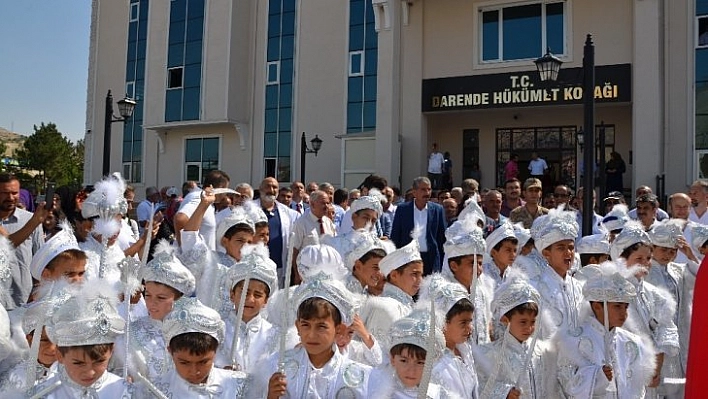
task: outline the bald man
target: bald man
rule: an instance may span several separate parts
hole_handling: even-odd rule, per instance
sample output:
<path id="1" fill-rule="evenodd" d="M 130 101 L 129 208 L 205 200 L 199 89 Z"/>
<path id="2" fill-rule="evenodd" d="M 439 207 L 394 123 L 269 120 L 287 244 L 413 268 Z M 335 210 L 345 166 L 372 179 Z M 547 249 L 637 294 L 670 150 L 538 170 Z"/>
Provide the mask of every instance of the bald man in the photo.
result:
<path id="1" fill-rule="evenodd" d="M 683 234 L 687 242 L 680 247 L 674 262 L 679 263 L 685 263 L 689 260 L 688 251 L 692 250 L 694 254 L 697 253 L 697 249 L 690 248 L 692 227 L 697 223 L 690 220 L 691 202 L 691 198 L 685 193 L 678 192 L 673 194 L 669 197 L 669 210 L 672 218 L 684 220 L 686 222 L 683 229 Z"/>

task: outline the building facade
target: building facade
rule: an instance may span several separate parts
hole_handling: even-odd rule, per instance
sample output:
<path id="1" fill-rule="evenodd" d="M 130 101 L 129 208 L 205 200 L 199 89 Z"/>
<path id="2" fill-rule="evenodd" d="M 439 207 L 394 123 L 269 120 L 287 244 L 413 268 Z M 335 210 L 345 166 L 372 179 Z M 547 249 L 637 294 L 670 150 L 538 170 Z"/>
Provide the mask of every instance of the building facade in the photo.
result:
<path id="1" fill-rule="evenodd" d="M 596 133 L 604 132 L 604 152 L 596 142 L 596 153 L 618 151 L 627 164 L 623 187 L 628 191 L 643 183 L 668 193 L 683 189 L 695 178 L 708 175 L 708 0 L 472 0 L 93 0 L 87 113 L 86 184 L 98 180 L 101 174 L 105 93 L 111 88 L 117 99 L 122 90 L 139 100 L 133 117 L 124 124 L 114 124 L 111 142 L 111 170 L 121 171 L 136 187 L 177 185 L 186 180 L 200 180 L 207 171 L 218 168 L 230 174 L 233 182 L 258 183 L 264 176 L 274 176 L 282 183 L 300 179 L 300 137 L 304 131 L 308 141 L 317 134 L 324 142 L 317 156 L 306 154 L 306 180 L 328 181 L 337 186 L 356 187 L 370 172 L 384 175 L 393 183 L 407 188 L 414 177 L 426 173 L 428 155 L 434 142 L 451 155 L 454 182 L 458 183 L 479 168 L 484 188 L 503 184 L 503 165 L 512 153 L 519 154 L 523 178 L 532 152 L 537 152 L 551 166 L 547 182 L 577 185 L 580 155 L 577 134 L 583 122 L 582 89 L 583 46 L 589 33 L 595 46 L 596 80 Z M 540 83 L 533 61 L 548 50 L 564 61 L 559 83 Z"/>

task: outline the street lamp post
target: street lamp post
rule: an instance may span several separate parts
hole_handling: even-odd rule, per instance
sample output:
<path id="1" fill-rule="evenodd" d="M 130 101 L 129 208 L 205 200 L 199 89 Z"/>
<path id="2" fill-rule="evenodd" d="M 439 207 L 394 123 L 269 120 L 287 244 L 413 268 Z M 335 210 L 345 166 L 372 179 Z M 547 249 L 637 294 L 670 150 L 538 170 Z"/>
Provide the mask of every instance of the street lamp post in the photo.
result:
<path id="1" fill-rule="evenodd" d="M 305 184 L 306 157 L 306 154 L 313 153 L 317 156 L 317 154 L 321 148 L 323 141 L 317 135 L 311 140 L 312 148 L 308 148 L 306 139 L 305 132 L 303 132 L 301 138 L 301 149 L 300 158 L 301 162 L 300 169 L 300 180 Z"/>
<path id="2" fill-rule="evenodd" d="M 107 176 L 110 172 L 110 157 L 111 127 L 113 122 L 123 122 L 132 116 L 137 101 L 127 96 L 117 102 L 121 117 L 114 116 L 113 111 L 113 99 L 111 90 L 109 90 L 106 97 L 105 106 L 104 133 L 102 175 Z"/>
<path id="3" fill-rule="evenodd" d="M 592 41 L 592 36 L 588 33 L 584 46 L 583 69 L 583 108 L 584 112 L 583 135 L 583 164 L 584 168 L 583 185 L 585 193 L 583 197 L 582 236 L 592 235 L 594 213 L 593 206 L 594 175 L 595 155 L 595 140 L 594 117 L 595 109 L 594 96 L 595 78 L 594 45 Z M 541 81 L 556 81 L 562 61 L 548 52 L 547 54 L 535 61 Z"/>

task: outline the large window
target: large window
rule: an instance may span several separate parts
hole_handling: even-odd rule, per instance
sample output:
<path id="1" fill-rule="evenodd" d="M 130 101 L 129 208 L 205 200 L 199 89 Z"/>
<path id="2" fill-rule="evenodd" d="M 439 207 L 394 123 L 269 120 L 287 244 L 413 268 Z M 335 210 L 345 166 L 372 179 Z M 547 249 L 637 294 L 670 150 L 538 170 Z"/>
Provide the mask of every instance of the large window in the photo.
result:
<path id="1" fill-rule="evenodd" d="M 378 41 L 378 35 L 375 29 L 374 11 L 371 0 L 350 0 L 349 33 L 348 97 L 347 106 L 347 133 L 353 133 L 374 130 L 376 126 L 377 69 Z"/>
<path id="2" fill-rule="evenodd" d="M 708 0 L 696 0 L 696 25 L 695 30 L 696 34 L 695 41 L 696 45 L 695 54 L 695 126 L 696 176 L 701 177 L 708 176 L 708 67 Z"/>
<path id="3" fill-rule="evenodd" d="M 122 175 L 129 182 L 138 183 L 142 182 L 143 117 L 144 101 L 140 101 L 144 98 L 146 49 L 147 36 L 149 0 L 131 0 L 130 7 L 130 15 L 128 27 L 128 41 L 127 41 L 125 94 L 138 100 L 133 115 L 123 125 L 122 154 Z M 114 96 L 122 97 L 123 93 L 114 93 Z"/>
<path id="4" fill-rule="evenodd" d="M 203 177 L 211 171 L 219 169 L 219 138 L 194 138 L 185 140 L 185 180 L 190 180 L 199 182 L 203 182 Z"/>
<path id="5" fill-rule="evenodd" d="M 566 44 L 567 10 L 565 1 L 538 1 L 506 6 L 487 7 L 480 9 L 481 43 L 481 62 L 494 62 L 533 59 L 543 55 L 548 48 L 554 55 L 562 55 L 566 53 Z"/>
<path id="6" fill-rule="evenodd" d="M 202 49 L 204 29 L 204 0 L 172 0 L 170 4 L 170 17 L 168 39 L 167 70 L 165 118 L 166 122 L 189 120 L 198 120 L 200 115 L 201 76 L 202 62 Z"/>
<path id="7" fill-rule="evenodd" d="M 291 180 L 291 161 L 293 85 L 294 68 L 295 40 L 296 0 L 269 0 L 267 54 L 265 96 L 264 167 L 265 177 L 275 177 L 278 181 L 287 182 Z"/>

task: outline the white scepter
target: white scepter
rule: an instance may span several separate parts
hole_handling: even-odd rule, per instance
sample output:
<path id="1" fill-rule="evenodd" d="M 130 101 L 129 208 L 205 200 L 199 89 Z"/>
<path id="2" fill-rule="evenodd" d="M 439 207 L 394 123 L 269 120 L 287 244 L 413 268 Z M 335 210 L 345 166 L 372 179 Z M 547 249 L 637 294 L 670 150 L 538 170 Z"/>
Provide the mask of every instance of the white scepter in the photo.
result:
<path id="1" fill-rule="evenodd" d="M 429 332 L 426 342 L 426 360 L 424 366 L 423 372 L 419 386 L 417 397 L 417 399 L 426 399 L 432 373 L 433 364 L 436 351 L 435 342 L 436 316 L 434 300 L 433 296 L 431 296 L 431 308 Z"/>
<path id="2" fill-rule="evenodd" d="M 251 278 L 252 271 L 249 267 L 248 273 L 243 281 L 244 282 L 241 290 L 241 294 L 237 311 L 237 317 L 234 329 L 234 335 L 232 341 L 231 355 L 232 367 L 233 370 L 239 370 L 241 369 L 237 359 L 238 352 L 237 348 L 240 336 L 240 332 L 247 293 L 248 288 Z M 245 359 L 247 354 L 244 353 L 243 357 Z"/>
<path id="3" fill-rule="evenodd" d="M 604 365 L 608 366 L 611 370 L 613 368 L 611 358 L 612 360 L 610 344 L 607 340 L 610 336 L 610 332 L 608 310 L 608 302 L 605 297 L 603 301 L 603 323 L 605 328 L 607 332 L 607 336 L 604 340 L 605 348 L 605 358 Z M 617 392 L 616 381 L 613 375 L 613 379 L 612 383 L 608 385 L 607 390 L 609 392 Z"/>
<path id="4" fill-rule="evenodd" d="M 30 397 L 30 399 L 39 399 L 45 396 L 56 389 L 62 384 L 61 380 L 58 379 L 45 388 L 37 392 L 37 393 Z"/>
<path id="5" fill-rule="evenodd" d="M 159 399 L 169 399 L 163 392 L 159 390 L 156 386 L 140 373 L 136 373 L 135 378 L 145 385 L 145 386 L 153 395 Z"/>
<path id="6" fill-rule="evenodd" d="M 286 259 L 285 271 L 284 294 L 284 300 L 282 303 L 282 322 L 279 341 L 278 373 L 285 374 L 285 356 L 289 314 L 288 315 L 289 306 L 290 282 L 292 270 L 292 261 L 294 249 L 293 245 L 294 231 L 290 235 L 288 243 L 288 251 Z"/>

